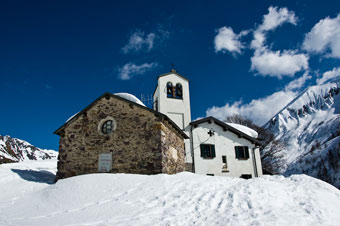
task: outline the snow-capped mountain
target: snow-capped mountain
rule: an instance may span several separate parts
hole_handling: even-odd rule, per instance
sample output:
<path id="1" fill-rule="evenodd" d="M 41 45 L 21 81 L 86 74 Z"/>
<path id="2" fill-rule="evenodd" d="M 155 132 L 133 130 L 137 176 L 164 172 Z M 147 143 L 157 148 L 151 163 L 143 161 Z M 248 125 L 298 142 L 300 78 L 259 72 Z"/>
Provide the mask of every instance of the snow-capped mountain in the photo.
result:
<path id="1" fill-rule="evenodd" d="M 284 162 L 281 172 L 289 175 L 295 173 L 303 173 L 326 181 L 340 188 L 340 120 L 339 112 L 340 111 L 340 80 L 314 86 L 308 88 L 299 95 L 283 109 L 272 118 L 264 127 L 274 134 L 275 138 L 286 144 L 281 152 Z M 266 148 L 270 148 L 271 142 Z"/>
<path id="2" fill-rule="evenodd" d="M 57 158 L 58 153 L 56 151 L 52 150 L 41 149 L 36 147 L 25 141 L 17 138 L 12 138 L 9 136 L 1 136 L 0 134 L 0 164 L 2 163 L 6 163 L 22 161 L 29 160 L 40 160 Z"/>

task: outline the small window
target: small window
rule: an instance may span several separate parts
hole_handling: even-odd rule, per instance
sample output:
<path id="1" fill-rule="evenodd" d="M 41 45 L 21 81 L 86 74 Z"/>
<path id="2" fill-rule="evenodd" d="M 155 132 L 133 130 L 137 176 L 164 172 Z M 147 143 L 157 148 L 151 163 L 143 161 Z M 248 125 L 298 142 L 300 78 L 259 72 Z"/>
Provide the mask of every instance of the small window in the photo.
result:
<path id="1" fill-rule="evenodd" d="M 154 110 L 158 112 L 158 100 L 157 98 L 154 102 Z"/>
<path id="2" fill-rule="evenodd" d="M 214 174 L 205 174 L 208 176 L 214 176 Z"/>
<path id="3" fill-rule="evenodd" d="M 246 146 L 235 146 L 235 152 L 236 158 L 240 160 L 244 160 L 249 159 L 249 148 Z"/>
<path id="4" fill-rule="evenodd" d="M 112 120 L 108 120 L 104 122 L 102 126 L 102 132 L 105 134 L 110 134 L 112 132 L 113 128 L 113 122 Z"/>
<path id="5" fill-rule="evenodd" d="M 174 96 L 173 93 L 173 84 L 170 82 L 168 82 L 167 85 L 167 97 L 173 97 Z"/>
<path id="6" fill-rule="evenodd" d="M 222 173 L 224 173 L 229 172 L 227 162 L 227 156 L 222 156 L 222 160 L 223 164 L 222 169 Z"/>
<path id="7" fill-rule="evenodd" d="M 251 179 L 252 177 L 252 175 L 250 174 L 243 174 L 239 177 L 245 179 Z"/>
<path id="8" fill-rule="evenodd" d="M 215 150 L 215 146 L 211 144 L 202 144 L 200 145 L 201 153 L 201 157 L 205 158 L 206 159 L 211 159 L 216 157 Z"/>
<path id="9" fill-rule="evenodd" d="M 183 89 L 181 84 L 179 83 L 177 83 L 176 86 L 176 98 L 181 99 L 183 98 Z"/>

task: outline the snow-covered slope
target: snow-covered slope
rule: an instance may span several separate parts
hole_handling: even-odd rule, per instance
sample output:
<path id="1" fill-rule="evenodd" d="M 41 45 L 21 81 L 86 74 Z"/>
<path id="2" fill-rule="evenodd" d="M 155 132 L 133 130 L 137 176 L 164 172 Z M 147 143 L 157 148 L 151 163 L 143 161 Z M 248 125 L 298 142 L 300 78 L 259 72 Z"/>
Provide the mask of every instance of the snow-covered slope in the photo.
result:
<path id="1" fill-rule="evenodd" d="M 282 172 L 287 174 L 298 173 L 304 173 L 321 179 L 329 182 L 340 188 L 340 150 L 339 145 L 340 141 L 339 137 L 340 133 L 340 119 L 339 115 L 340 109 L 340 83 L 334 81 L 322 85 L 309 87 L 270 120 L 264 127 L 268 129 L 280 140 L 287 145 L 282 151 L 285 164 L 282 168 Z"/>
<path id="2" fill-rule="evenodd" d="M 300 175 L 287 178 L 280 176 L 266 176 L 259 178 L 247 180 L 227 177 L 212 177 L 188 173 L 182 173 L 175 175 L 158 175 L 106 174 L 91 174 L 60 180 L 55 184 L 51 184 L 56 170 L 56 160 L 45 160 L 43 161 L 31 161 L 0 165 L 0 225 L 4 226 L 17 225 L 29 226 L 78 225 L 118 225 L 233 225 L 237 226 L 248 225 L 299 225 L 321 225 L 335 226 L 339 224 L 340 220 L 339 208 L 340 204 L 340 191 L 326 183 L 308 176 Z"/>
<path id="3" fill-rule="evenodd" d="M 0 164 L 3 163 L 22 161 L 29 160 L 39 160 L 56 158 L 58 154 L 56 151 L 52 150 L 41 149 L 36 147 L 25 141 L 17 138 L 12 138 L 9 136 L 1 136 L 0 134 Z"/>

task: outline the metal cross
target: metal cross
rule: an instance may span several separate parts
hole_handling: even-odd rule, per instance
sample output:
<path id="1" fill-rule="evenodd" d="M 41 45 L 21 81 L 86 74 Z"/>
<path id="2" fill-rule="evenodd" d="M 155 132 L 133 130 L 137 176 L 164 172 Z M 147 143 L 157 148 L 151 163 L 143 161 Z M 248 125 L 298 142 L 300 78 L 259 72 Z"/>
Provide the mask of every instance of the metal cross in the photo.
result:
<path id="1" fill-rule="evenodd" d="M 172 63 L 171 66 L 171 72 L 176 72 L 175 68 L 175 64 Z"/>
<path id="2" fill-rule="evenodd" d="M 209 133 L 210 137 L 214 135 L 214 131 L 213 130 L 209 130 L 208 135 Z"/>

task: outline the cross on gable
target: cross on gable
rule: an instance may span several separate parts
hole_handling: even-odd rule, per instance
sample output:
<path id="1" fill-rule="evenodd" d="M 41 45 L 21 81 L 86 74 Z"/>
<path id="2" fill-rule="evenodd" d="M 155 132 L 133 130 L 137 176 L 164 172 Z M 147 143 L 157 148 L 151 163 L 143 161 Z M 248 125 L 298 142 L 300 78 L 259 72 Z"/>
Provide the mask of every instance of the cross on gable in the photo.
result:
<path id="1" fill-rule="evenodd" d="M 172 63 L 171 65 L 171 69 L 170 72 L 176 72 L 175 68 L 175 64 Z"/>
<path id="2" fill-rule="evenodd" d="M 208 135 L 209 133 L 210 137 L 214 135 L 214 131 L 213 130 L 209 130 Z"/>

